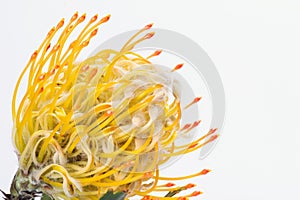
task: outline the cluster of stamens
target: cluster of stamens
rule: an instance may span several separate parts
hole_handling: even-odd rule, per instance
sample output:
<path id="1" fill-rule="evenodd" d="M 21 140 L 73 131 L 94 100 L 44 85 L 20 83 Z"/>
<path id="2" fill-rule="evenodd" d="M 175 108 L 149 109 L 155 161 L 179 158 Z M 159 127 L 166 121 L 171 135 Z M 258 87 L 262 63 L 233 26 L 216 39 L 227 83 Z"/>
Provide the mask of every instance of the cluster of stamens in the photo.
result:
<path id="1" fill-rule="evenodd" d="M 189 153 L 201 148 L 218 137 L 215 133 L 216 129 L 212 129 L 206 134 L 187 144 L 176 146 L 175 141 L 179 136 L 186 135 L 200 124 L 200 120 L 181 126 L 181 113 L 200 101 L 201 97 L 197 97 L 185 106 L 181 105 L 179 95 L 174 87 L 168 80 L 171 75 L 182 68 L 183 64 L 176 65 L 173 69 L 168 71 L 160 69 L 151 63 L 150 59 L 161 54 L 162 50 L 157 50 L 149 56 L 144 57 L 134 52 L 134 48 L 137 44 L 154 36 L 154 32 L 149 32 L 140 37 L 140 35 L 151 28 L 152 24 L 147 25 L 130 38 L 119 51 L 108 49 L 102 50 L 82 61 L 78 62 L 76 58 L 98 32 L 98 27 L 109 20 L 109 15 L 99 20 L 97 16 L 92 17 L 73 42 L 68 40 L 73 30 L 85 20 L 85 15 L 79 16 L 75 13 L 63 30 L 52 48 L 51 43 L 55 35 L 64 25 L 64 20 L 60 21 L 57 26 L 52 28 L 39 48 L 34 52 L 19 79 L 14 93 L 12 110 L 14 122 L 14 141 L 19 157 L 19 167 L 22 174 L 29 177 L 31 184 L 42 185 L 38 189 L 56 198 L 69 199 L 98 199 L 110 190 L 117 191 L 125 191 L 128 198 L 132 196 L 141 196 L 142 200 L 173 199 L 183 200 L 202 194 L 198 190 L 186 195 L 175 197 L 179 192 L 195 187 L 195 185 L 176 186 L 173 182 L 159 185 L 160 181 L 177 181 L 207 174 L 210 171 L 205 169 L 197 173 L 181 177 L 162 177 L 159 173 L 159 167 L 173 157 Z M 27 72 L 28 76 L 27 89 L 16 110 L 18 89 Z M 165 197 L 151 196 L 152 192 L 166 192 Z"/>

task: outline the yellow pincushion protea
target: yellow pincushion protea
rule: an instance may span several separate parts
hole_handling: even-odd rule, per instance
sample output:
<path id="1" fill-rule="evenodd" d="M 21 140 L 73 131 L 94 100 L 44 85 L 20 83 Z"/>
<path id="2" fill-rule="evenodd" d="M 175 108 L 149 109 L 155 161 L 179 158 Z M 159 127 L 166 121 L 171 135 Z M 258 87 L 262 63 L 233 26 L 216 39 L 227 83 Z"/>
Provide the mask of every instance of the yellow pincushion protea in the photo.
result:
<path id="1" fill-rule="evenodd" d="M 17 83 L 13 98 L 12 109 L 14 124 L 13 139 L 19 158 L 19 169 L 11 186 L 11 195 L 6 199 L 16 199 L 21 196 L 32 195 L 36 192 L 41 192 L 54 199 L 89 199 L 110 198 L 106 195 L 110 191 L 123 193 L 122 199 L 129 199 L 134 196 L 140 199 L 185 199 L 201 194 L 197 191 L 184 196 L 174 197 L 179 192 L 195 186 L 194 184 L 176 187 L 173 182 L 159 183 L 161 181 L 173 181 L 186 179 L 206 174 L 210 171 L 205 169 L 195 174 L 181 177 L 162 177 L 159 173 L 159 167 L 173 157 L 194 151 L 217 138 L 214 128 L 203 136 L 186 145 L 176 146 L 175 141 L 179 134 L 185 134 L 197 126 L 200 120 L 182 127 L 180 123 L 182 107 L 178 90 L 168 79 L 169 75 L 182 67 L 182 63 L 178 65 L 171 71 L 162 70 L 150 62 L 151 58 L 160 54 L 160 50 L 155 51 L 152 55 L 145 57 L 131 51 L 133 47 L 144 40 L 151 38 L 155 33 L 150 32 L 139 38 L 140 34 L 150 29 L 152 24 L 146 26 L 129 39 L 120 51 L 109 49 L 99 51 L 93 56 L 79 62 L 77 58 L 81 51 L 98 32 L 98 27 L 109 20 L 109 15 L 99 20 L 97 16 L 92 17 L 74 41 L 69 41 L 70 35 L 77 26 L 85 20 L 85 15 L 79 16 L 75 13 L 57 38 L 56 42 L 51 42 L 56 34 L 64 25 L 64 20 L 60 21 L 57 26 L 52 28 L 38 49 L 34 52 Z M 28 76 L 27 89 L 17 108 L 18 89 L 26 73 Z M 163 192 L 168 193 L 163 197 L 155 197 L 152 192 Z M 196 97 L 184 110 L 201 99 Z"/>

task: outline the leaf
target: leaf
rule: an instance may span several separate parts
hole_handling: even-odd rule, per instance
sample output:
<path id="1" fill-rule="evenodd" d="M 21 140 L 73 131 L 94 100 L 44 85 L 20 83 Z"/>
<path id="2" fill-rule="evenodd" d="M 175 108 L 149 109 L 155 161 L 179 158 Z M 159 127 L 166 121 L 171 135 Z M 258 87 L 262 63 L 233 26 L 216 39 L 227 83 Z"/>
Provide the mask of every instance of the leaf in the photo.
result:
<path id="1" fill-rule="evenodd" d="M 127 194 L 124 192 L 119 192 L 114 194 L 113 191 L 108 191 L 104 196 L 99 199 L 102 200 L 124 200 Z"/>
<path id="2" fill-rule="evenodd" d="M 53 198 L 44 193 L 43 194 L 41 198 L 41 200 L 53 200 Z"/>

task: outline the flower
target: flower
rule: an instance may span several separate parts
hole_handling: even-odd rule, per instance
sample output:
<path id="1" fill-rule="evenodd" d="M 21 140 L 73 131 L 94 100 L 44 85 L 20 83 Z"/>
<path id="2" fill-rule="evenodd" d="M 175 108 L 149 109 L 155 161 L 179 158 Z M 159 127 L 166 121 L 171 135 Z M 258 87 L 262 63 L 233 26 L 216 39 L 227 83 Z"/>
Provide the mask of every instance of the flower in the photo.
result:
<path id="1" fill-rule="evenodd" d="M 154 36 L 154 32 L 149 32 L 140 37 L 142 33 L 146 32 L 151 28 L 152 24 L 147 25 L 130 38 L 120 51 L 109 49 L 102 50 L 82 61 L 77 60 L 80 53 L 90 43 L 92 38 L 99 32 L 98 27 L 109 20 L 110 14 L 99 20 L 97 15 L 93 16 L 74 41 L 69 41 L 74 30 L 86 19 L 86 15 L 79 16 L 76 12 L 67 24 L 62 20 L 50 30 L 45 39 L 40 46 L 32 55 L 17 83 L 13 98 L 12 112 L 14 121 L 13 139 L 19 159 L 19 169 L 13 182 L 11 192 L 14 197 L 22 195 L 22 191 L 41 192 L 55 199 L 98 199 L 106 194 L 111 196 L 111 191 L 124 193 L 127 199 L 132 196 L 140 196 L 142 200 L 151 199 L 184 199 L 201 194 L 198 190 L 184 196 L 172 197 L 180 192 L 195 187 L 194 183 L 176 187 L 173 182 L 160 185 L 159 181 L 176 181 L 206 174 L 210 171 L 205 169 L 197 173 L 181 177 L 162 177 L 159 172 L 159 167 L 173 157 L 194 151 L 219 137 L 215 133 L 216 129 L 211 129 L 207 134 L 192 142 L 181 146 L 175 146 L 175 140 L 181 135 L 187 133 L 200 124 L 200 120 L 183 126 L 180 123 L 182 109 L 187 109 L 202 98 L 197 97 L 189 104 L 182 108 L 178 91 L 169 79 L 170 75 L 184 66 L 179 64 L 169 71 L 163 70 L 150 62 L 151 58 L 162 53 L 159 49 L 149 56 L 144 57 L 132 51 L 135 45 Z M 25 78 L 26 73 L 28 77 L 27 89 L 17 108 L 18 89 Z M 166 197 L 153 196 L 151 192 L 167 192 Z M 61 34 L 57 35 L 62 28 Z"/>

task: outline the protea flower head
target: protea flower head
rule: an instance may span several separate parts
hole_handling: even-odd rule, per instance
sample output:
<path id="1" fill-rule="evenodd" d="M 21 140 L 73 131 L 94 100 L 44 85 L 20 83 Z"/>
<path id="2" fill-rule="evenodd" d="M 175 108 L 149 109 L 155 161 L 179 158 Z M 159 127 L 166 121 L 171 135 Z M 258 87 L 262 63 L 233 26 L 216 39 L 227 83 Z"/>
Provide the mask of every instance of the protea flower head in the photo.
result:
<path id="1" fill-rule="evenodd" d="M 176 181 L 190 178 L 207 174 L 210 170 L 204 169 L 191 175 L 185 175 L 177 177 L 164 177 L 160 175 L 159 167 L 173 157 L 194 151 L 219 137 L 215 133 L 216 129 L 211 129 L 207 134 L 185 145 L 176 146 L 174 141 L 182 134 L 186 134 L 198 125 L 200 121 L 185 125 L 181 125 L 181 112 L 201 100 L 198 96 L 187 105 L 180 105 L 180 91 L 169 77 L 184 65 L 180 63 L 171 70 L 162 69 L 151 63 L 151 58 L 160 54 L 162 50 L 157 50 L 151 55 L 144 57 L 132 51 L 135 45 L 152 37 L 154 33 L 148 31 L 153 24 L 148 24 L 127 41 L 121 50 L 105 49 L 79 62 L 77 58 L 83 48 L 87 47 L 93 37 L 99 32 L 98 27 L 109 20 L 109 15 L 99 19 L 97 15 L 92 17 L 77 36 L 72 35 L 75 28 L 85 20 L 85 14 L 79 17 L 76 12 L 66 24 L 63 19 L 50 30 L 45 39 L 40 46 L 33 54 L 20 76 L 13 96 L 12 111 L 14 125 L 13 138 L 19 161 L 19 169 L 12 183 L 10 195 L 6 195 L 6 199 L 32 199 L 40 193 L 44 199 L 129 199 L 133 197 L 145 200 L 156 199 L 185 199 L 198 195 L 202 192 L 195 191 L 183 196 L 176 196 L 179 192 L 192 188 L 194 184 L 175 186 Z M 18 103 L 16 98 L 20 95 L 18 91 L 26 76 L 27 89 Z M 76 38 L 72 42 L 69 38 Z"/>

